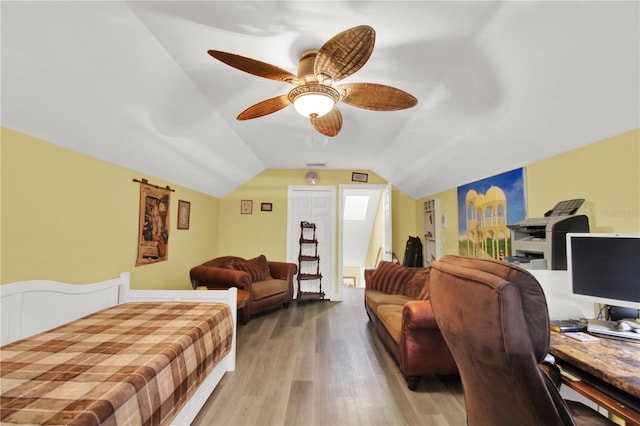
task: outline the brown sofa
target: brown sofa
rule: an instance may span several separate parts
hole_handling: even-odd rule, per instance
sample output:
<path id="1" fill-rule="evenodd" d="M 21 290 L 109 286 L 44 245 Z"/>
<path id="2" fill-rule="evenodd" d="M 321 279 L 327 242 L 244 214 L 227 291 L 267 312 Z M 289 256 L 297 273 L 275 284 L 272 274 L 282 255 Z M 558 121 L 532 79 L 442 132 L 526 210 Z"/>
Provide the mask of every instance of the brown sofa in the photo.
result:
<path id="1" fill-rule="evenodd" d="M 415 390 L 422 375 L 449 375 L 458 373 L 457 366 L 436 323 L 429 299 L 429 268 L 404 267 L 394 263 L 382 261 L 376 269 L 365 269 L 365 309 L 381 340 L 395 359 L 411 390 Z"/>
<path id="2" fill-rule="evenodd" d="M 191 269 L 190 276 L 193 287 L 204 286 L 208 288 L 224 288 L 235 287 L 245 290 L 250 294 L 246 304 L 240 311 L 242 323 L 247 323 L 253 314 L 272 309 L 280 305 L 287 308 L 293 297 L 293 277 L 297 272 L 297 265 L 292 263 L 268 261 L 263 254 L 255 258 L 247 260 L 243 258 L 234 256 L 226 256 L 213 259 Z"/>

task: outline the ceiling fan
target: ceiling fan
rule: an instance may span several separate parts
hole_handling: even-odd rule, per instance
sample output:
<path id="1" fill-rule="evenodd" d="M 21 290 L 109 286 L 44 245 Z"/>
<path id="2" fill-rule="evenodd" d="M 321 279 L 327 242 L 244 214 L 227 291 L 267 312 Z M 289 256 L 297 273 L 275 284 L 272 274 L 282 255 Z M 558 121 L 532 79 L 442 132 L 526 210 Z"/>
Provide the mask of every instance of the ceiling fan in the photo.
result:
<path id="1" fill-rule="evenodd" d="M 342 128 L 342 115 L 336 105 L 340 101 L 359 108 L 380 111 L 390 111 L 411 108 L 417 104 L 417 98 L 397 88 L 373 83 L 348 83 L 335 86 L 332 84 L 355 73 L 367 62 L 373 50 L 375 41 L 375 31 L 371 26 L 362 25 L 344 31 L 334 36 L 319 49 L 307 50 L 302 53 L 296 75 L 273 65 L 239 55 L 216 50 L 208 50 L 211 56 L 237 69 L 263 78 L 290 83 L 295 86 L 290 92 L 255 104 L 238 115 L 237 120 L 246 120 L 261 117 L 278 111 L 292 104 L 301 115 L 309 117 L 313 127 L 319 132 L 330 137 L 336 136 Z"/>

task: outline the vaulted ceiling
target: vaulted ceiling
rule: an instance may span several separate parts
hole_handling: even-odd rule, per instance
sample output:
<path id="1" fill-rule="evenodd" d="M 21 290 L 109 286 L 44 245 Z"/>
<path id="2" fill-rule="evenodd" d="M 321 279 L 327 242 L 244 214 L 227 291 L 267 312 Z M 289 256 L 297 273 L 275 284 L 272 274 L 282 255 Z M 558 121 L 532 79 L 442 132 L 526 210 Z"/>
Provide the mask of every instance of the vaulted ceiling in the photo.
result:
<path id="1" fill-rule="evenodd" d="M 291 2 L 257 1 L 69 1 L 21 2 L 1 1 L 1 125 L 221 198 L 265 169 L 292 169 L 315 168 L 365 170 L 373 171 L 413 197 L 418 198 L 558 154 L 640 126 L 640 56 L 639 3 L 635 1 L 572 2 L 298 1 Z M 344 82 L 374 82 L 400 88 L 416 96 L 419 105 L 406 111 L 376 112 L 339 104 L 345 122 L 339 135 L 329 139 L 313 131 L 308 119 L 298 115 L 292 107 L 251 121 L 236 121 L 236 116 L 252 104 L 287 92 L 292 86 L 241 72 L 211 58 L 206 50 L 217 49 L 251 57 L 295 73 L 301 52 L 318 47 L 339 32 L 364 23 L 376 29 L 376 46 L 367 64 Z"/>

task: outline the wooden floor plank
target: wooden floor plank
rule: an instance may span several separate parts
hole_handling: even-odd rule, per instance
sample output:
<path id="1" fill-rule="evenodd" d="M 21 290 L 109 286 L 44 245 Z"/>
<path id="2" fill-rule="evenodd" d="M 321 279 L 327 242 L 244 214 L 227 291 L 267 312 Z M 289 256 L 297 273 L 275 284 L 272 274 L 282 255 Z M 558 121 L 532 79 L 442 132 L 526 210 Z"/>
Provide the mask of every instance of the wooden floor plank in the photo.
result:
<path id="1" fill-rule="evenodd" d="M 291 303 L 288 309 L 281 309 L 253 316 L 248 324 L 239 326 L 238 331 L 236 371 L 226 374 L 193 423 L 194 426 L 321 425 L 355 426 L 362 425 L 428 425 L 455 426 L 467 424 L 462 388 L 458 377 L 423 377 L 416 391 L 409 391 L 394 361 L 379 340 L 366 315 L 363 305 L 363 288 L 344 288 L 343 302 L 315 301 L 301 304 Z"/>

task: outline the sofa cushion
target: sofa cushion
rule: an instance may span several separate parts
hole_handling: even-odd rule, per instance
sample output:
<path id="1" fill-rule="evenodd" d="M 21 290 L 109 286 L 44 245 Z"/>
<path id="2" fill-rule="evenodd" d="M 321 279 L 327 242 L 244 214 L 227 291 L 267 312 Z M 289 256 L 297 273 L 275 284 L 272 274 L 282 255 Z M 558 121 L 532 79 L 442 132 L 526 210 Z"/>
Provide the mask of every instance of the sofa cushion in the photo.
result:
<path id="1" fill-rule="evenodd" d="M 258 281 L 252 283 L 252 293 L 253 300 L 259 300 L 267 297 L 285 292 L 289 290 L 288 282 L 286 280 L 272 279 Z"/>
<path id="2" fill-rule="evenodd" d="M 236 269 L 247 272 L 251 276 L 252 282 L 267 280 L 271 279 L 270 271 L 266 257 L 263 254 L 255 258 L 247 260 L 233 260 L 233 267 Z"/>
<path id="3" fill-rule="evenodd" d="M 367 289 L 365 292 L 365 298 L 367 303 L 372 310 L 377 313 L 378 307 L 381 305 L 386 305 L 388 304 L 397 305 L 401 307 L 407 302 L 413 299 L 401 294 L 389 294 L 374 290 Z"/>
<path id="4" fill-rule="evenodd" d="M 390 304 L 379 305 L 377 312 L 378 317 L 383 324 L 385 328 L 397 344 L 400 344 L 401 329 L 402 325 L 403 305 Z"/>
<path id="5" fill-rule="evenodd" d="M 371 277 L 366 286 L 371 289 L 391 294 L 403 294 L 406 286 L 410 278 L 414 273 L 417 268 L 404 267 L 394 263 L 386 261 L 381 261 L 371 276 Z"/>
<path id="6" fill-rule="evenodd" d="M 429 276 L 430 268 L 414 268 L 416 269 L 414 273 L 407 284 L 405 288 L 404 295 L 416 300 L 424 300 L 428 299 L 429 295 Z"/>

